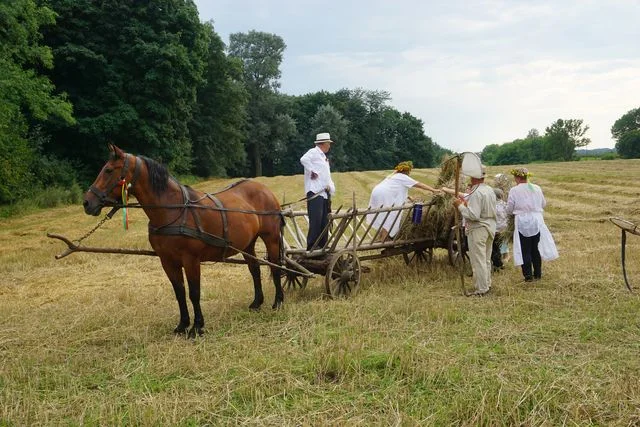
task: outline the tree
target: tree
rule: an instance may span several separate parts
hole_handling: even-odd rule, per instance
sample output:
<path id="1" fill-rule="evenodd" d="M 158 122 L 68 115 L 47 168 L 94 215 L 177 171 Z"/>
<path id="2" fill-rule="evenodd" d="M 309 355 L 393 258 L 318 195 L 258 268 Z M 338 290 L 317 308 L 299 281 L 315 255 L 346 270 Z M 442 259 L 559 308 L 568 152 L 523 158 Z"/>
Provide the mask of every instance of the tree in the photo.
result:
<path id="1" fill-rule="evenodd" d="M 540 136 L 539 132 L 537 129 L 533 128 L 531 129 L 530 129 L 528 133 L 526 138 L 528 139 L 531 138 L 536 138 Z"/>
<path id="2" fill-rule="evenodd" d="M 211 22 L 205 25 L 209 41 L 206 69 L 204 75 L 205 79 L 197 91 L 197 102 L 189 129 L 192 137 L 194 164 L 194 172 L 201 176 L 224 176 L 242 169 L 246 159 L 244 148 L 246 121 L 246 106 L 248 99 L 248 94 L 242 80 L 242 65 L 237 58 L 230 58 L 225 55 L 223 42 L 215 32 Z"/>
<path id="3" fill-rule="evenodd" d="M 263 160 L 274 147 L 274 138 L 283 134 L 287 129 L 277 128 L 282 125 L 288 126 L 291 122 L 279 115 L 286 114 L 276 109 L 274 96 L 280 86 L 279 79 L 281 75 L 280 66 L 286 46 L 282 38 L 274 34 L 255 31 L 247 33 L 237 33 L 231 34 L 228 52 L 230 56 L 238 58 L 242 61 L 244 78 L 249 94 L 248 117 L 248 135 L 247 148 L 253 176 L 262 176 Z"/>
<path id="4" fill-rule="evenodd" d="M 343 118 L 342 114 L 330 104 L 320 106 L 311 120 L 310 131 L 306 136 L 308 141 L 313 141 L 317 133 L 325 132 L 329 132 L 334 143 L 331 148 L 329 155 L 331 159 L 331 169 L 337 171 L 342 171 L 346 170 L 348 160 L 345 147 L 348 143 L 348 136 L 349 122 Z"/>
<path id="5" fill-rule="evenodd" d="M 618 141 L 615 146 L 618 153 L 622 158 L 640 158 L 640 129 L 634 129 L 636 130 L 631 130 L 624 133 L 620 136 Z"/>
<path id="6" fill-rule="evenodd" d="M 627 132 L 640 129 L 640 107 L 631 110 L 626 113 L 615 122 L 611 129 L 612 136 L 617 142 Z"/>
<path id="7" fill-rule="evenodd" d="M 546 145 L 546 149 L 551 157 L 549 160 L 572 160 L 575 154 L 576 147 L 583 147 L 591 143 L 590 139 L 584 136 L 590 127 L 583 124 L 583 119 L 575 119 L 565 120 L 559 119 L 545 129 Z"/>
<path id="8" fill-rule="evenodd" d="M 33 171 L 38 155 L 37 149 L 28 141 L 29 133 L 33 125 L 53 117 L 67 124 L 73 123 L 72 107 L 64 94 L 56 94 L 54 85 L 40 71 L 52 68 L 52 56 L 50 48 L 42 44 L 41 26 L 55 23 L 54 14 L 48 7 L 38 7 L 33 0 L 10 0 L 0 3 L 0 92 L 0 183 L 0 203 L 13 202 L 19 198 L 35 184 Z"/>
<path id="9" fill-rule="evenodd" d="M 53 47 L 55 66 L 50 76 L 57 87 L 69 93 L 70 100 L 74 103 L 78 125 L 73 127 L 52 124 L 50 130 L 54 135 L 48 150 L 80 162 L 89 168 L 88 176 L 95 175 L 95 168 L 105 160 L 106 142 L 113 141 L 133 152 L 140 152 L 162 161 L 177 172 L 188 172 L 191 165 L 191 144 L 188 128 L 196 101 L 196 90 L 201 85 L 208 45 L 205 27 L 200 23 L 197 10 L 192 1 L 176 0 L 164 0 L 160 2 L 123 2 L 115 0 L 96 2 L 88 0 L 48 0 L 58 16 L 58 25 L 50 27 L 44 32 L 46 42 Z"/>

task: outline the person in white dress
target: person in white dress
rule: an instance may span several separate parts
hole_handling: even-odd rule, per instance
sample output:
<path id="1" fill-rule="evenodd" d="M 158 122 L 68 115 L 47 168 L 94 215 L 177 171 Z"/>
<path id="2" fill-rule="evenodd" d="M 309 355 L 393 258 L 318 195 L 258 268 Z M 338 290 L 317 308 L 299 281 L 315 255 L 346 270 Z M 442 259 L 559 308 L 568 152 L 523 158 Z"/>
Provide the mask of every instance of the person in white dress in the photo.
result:
<path id="1" fill-rule="evenodd" d="M 422 183 L 414 179 L 409 176 L 413 167 L 412 161 L 405 161 L 400 163 L 394 168 L 394 172 L 374 187 L 369 202 L 369 207 L 375 209 L 379 208 L 398 207 L 402 206 L 406 201 L 408 197 L 408 192 L 410 188 L 417 188 L 436 193 L 438 190 L 428 185 Z M 367 223 L 372 224 L 372 228 L 380 231 L 378 236 L 379 240 L 384 241 L 389 237 L 393 238 L 397 233 L 400 227 L 401 219 L 397 218 L 400 211 L 391 211 L 388 215 L 384 212 L 377 214 L 373 213 L 367 215 L 366 219 Z"/>
<path id="2" fill-rule="evenodd" d="M 558 252 L 552 236 L 543 219 L 543 211 L 546 204 L 546 200 L 541 189 L 538 185 L 528 182 L 530 175 L 527 168 L 521 167 L 511 171 L 517 185 L 510 189 L 507 202 L 506 214 L 515 215 L 513 239 L 513 257 L 515 266 L 521 266 L 523 275 L 526 282 L 542 279 L 542 260 L 548 261 L 558 258 Z"/>

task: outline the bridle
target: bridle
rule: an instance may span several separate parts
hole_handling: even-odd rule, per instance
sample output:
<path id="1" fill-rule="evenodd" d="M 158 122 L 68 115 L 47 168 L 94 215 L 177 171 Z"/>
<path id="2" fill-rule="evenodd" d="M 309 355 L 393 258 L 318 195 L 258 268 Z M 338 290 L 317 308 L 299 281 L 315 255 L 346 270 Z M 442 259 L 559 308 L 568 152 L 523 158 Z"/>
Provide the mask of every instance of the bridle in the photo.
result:
<path id="1" fill-rule="evenodd" d="M 108 196 L 116 187 L 121 187 L 126 185 L 132 188 L 140 175 L 141 165 L 141 159 L 138 157 L 135 158 L 135 163 L 133 167 L 133 176 L 127 185 L 126 179 L 129 168 L 131 155 L 125 153 L 124 160 L 124 164 L 121 170 L 120 178 L 111 182 L 107 189 L 103 191 L 92 184 L 88 190 L 95 195 L 99 200 L 102 206 L 118 206 L 126 201 L 118 201 Z"/>

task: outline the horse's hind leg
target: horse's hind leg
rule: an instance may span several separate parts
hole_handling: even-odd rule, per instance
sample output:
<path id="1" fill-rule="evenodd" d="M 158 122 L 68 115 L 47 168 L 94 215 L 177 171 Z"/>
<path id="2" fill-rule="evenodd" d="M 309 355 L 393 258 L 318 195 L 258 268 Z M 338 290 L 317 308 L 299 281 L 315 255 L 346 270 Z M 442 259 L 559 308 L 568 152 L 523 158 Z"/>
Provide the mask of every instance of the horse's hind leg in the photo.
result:
<path id="1" fill-rule="evenodd" d="M 284 294 L 281 282 L 281 270 L 276 267 L 270 267 L 272 277 L 275 287 L 275 295 L 274 302 L 272 306 L 273 309 L 277 309 L 281 307 L 284 301 Z M 279 236 L 268 240 L 264 240 L 267 249 L 268 259 L 271 263 L 280 265 L 280 245 Z"/>
<path id="2" fill-rule="evenodd" d="M 184 284 L 184 279 L 181 264 L 162 258 L 161 259 L 161 264 L 173 287 L 180 311 L 180 322 L 174 330 L 174 333 L 178 334 L 185 333 L 190 323 L 189 314 L 186 302 L 186 298 Z"/>
<path id="3" fill-rule="evenodd" d="M 255 239 L 245 250 L 246 253 L 252 257 L 243 254 L 243 256 L 248 265 L 249 270 L 253 279 L 254 287 L 254 299 L 249 308 L 253 310 L 259 309 L 263 302 L 264 298 L 261 281 L 260 269 L 260 265 L 255 257 Z"/>
<path id="4" fill-rule="evenodd" d="M 204 319 L 202 313 L 200 304 L 201 274 L 201 267 L 199 259 L 192 259 L 185 263 L 185 274 L 188 282 L 189 290 L 189 297 L 193 306 L 194 312 L 194 322 L 193 326 L 189 331 L 189 337 L 194 339 L 197 335 L 202 336 L 204 332 Z"/>

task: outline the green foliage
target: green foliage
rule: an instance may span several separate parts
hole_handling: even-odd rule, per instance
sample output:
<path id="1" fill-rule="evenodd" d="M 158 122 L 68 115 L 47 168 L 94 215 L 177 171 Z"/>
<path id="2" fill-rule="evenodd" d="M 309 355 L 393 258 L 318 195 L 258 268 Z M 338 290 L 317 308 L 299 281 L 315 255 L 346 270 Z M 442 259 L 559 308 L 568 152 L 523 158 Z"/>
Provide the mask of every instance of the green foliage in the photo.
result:
<path id="1" fill-rule="evenodd" d="M 640 107 L 631 110 L 626 113 L 615 122 L 611 129 L 612 136 L 615 140 L 619 141 L 624 134 L 630 131 L 636 130 L 640 129 Z"/>
<path id="2" fill-rule="evenodd" d="M 78 126 L 70 127 L 51 125 L 49 131 L 55 136 L 47 150 L 70 159 L 76 159 L 88 167 L 90 176 L 104 160 L 107 142 L 116 142 L 129 151 L 140 152 L 161 160 L 177 172 L 190 171 L 192 156 L 188 127 L 196 101 L 196 90 L 201 83 L 207 54 L 208 38 L 204 26 L 200 23 L 195 5 L 191 1 L 171 0 L 161 2 L 94 2 L 86 0 L 51 0 L 50 5 L 58 15 L 58 25 L 46 29 L 44 38 L 53 48 L 56 66 L 51 76 L 58 88 L 68 92 L 75 107 Z"/>
<path id="3" fill-rule="evenodd" d="M 313 141 L 316 134 L 323 132 L 329 132 L 334 143 L 329 154 L 331 161 L 332 170 L 343 171 L 347 169 L 348 159 L 346 154 L 345 145 L 348 140 L 348 136 L 349 122 L 343 118 L 342 114 L 335 108 L 328 104 L 326 105 L 321 105 L 311 119 L 309 132 L 306 136 L 308 141 Z"/>
<path id="4" fill-rule="evenodd" d="M 590 143 L 590 139 L 584 136 L 590 127 L 583 125 L 583 120 L 565 120 L 559 119 L 546 128 L 545 136 L 540 136 L 536 129 L 531 129 L 525 139 L 518 139 L 501 145 L 493 144 L 487 146 L 483 149 L 482 156 L 483 162 L 490 165 L 522 164 L 539 161 L 566 161 L 575 159 L 575 151 L 577 147 L 584 147 Z"/>
<path id="5" fill-rule="evenodd" d="M 11 0 L 0 4 L 0 54 L 0 98 L 2 102 L 0 106 L 0 203 L 10 203 L 26 196 L 37 182 L 34 178 L 34 172 L 38 172 L 36 150 L 31 146 L 28 137 L 31 122 L 37 122 L 53 117 L 65 123 L 72 123 L 71 106 L 66 100 L 64 95 L 55 95 L 53 86 L 49 79 L 41 74 L 41 70 L 51 68 L 52 62 L 51 50 L 41 44 L 40 26 L 54 23 L 54 14 L 48 7 L 37 7 L 33 0 Z"/>
<path id="6" fill-rule="evenodd" d="M 243 169 L 246 159 L 244 148 L 246 121 L 246 106 L 248 99 L 248 94 L 242 80 L 242 67 L 240 61 L 225 55 L 223 42 L 215 32 L 212 23 L 205 24 L 209 39 L 208 54 L 204 81 L 197 90 L 197 103 L 190 126 L 193 144 L 194 172 L 201 176 L 226 176 L 230 173 Z"/>
<path id="7" fill-rule="evenodd" d="M 628 131 L 622 134 L 619 139 L 615 146 L 618 153 L 622 158 L 640 158 L 640 129 Z"/>
<path id="8" fill-rule="evenodd" d="M 246 145 L 249 161 L 251 165 L 249 174 L 260 177 L 263 173 L 263 167 L 267 169 L 266 174 L 272 174 L 279 144 L 284 144 L 296 133 L 295 122 L 282 109 L 282 104 L 276 94 L 276 90 L 280 85 L 279 80 L 281 73 L 279 69 L 286 46 L 282 38 L 274 34 L 254 31 L 247 33 L 235 33 L 230 35 L 229 55 L 234 58 L 238 58 L 243 64 L 244 81 L 249 94 L 248 113 L 248 137 Z"/>
<path id="9" fill-rule="evenodd" d="M 574 158 L 576 148 L 586 146 L 591 142 L 589 138 L 584 137 L 590 126 L 583 126 L 583 119 L 578 120 L 574 119 L 566 120 L 559 119 L 545 129 L 545 149 L 547 160 L 562 160 L 566 161 Z"/>
<path id="10" fill-rule="evenodd" d="M 276 91 L 280 86 L 279 79 L 281 76 L 280 66 L 286 45 L 281 37 L 273 34 L 253 30 L 247 33 L 235 33 L 230 35 L 229 52 L 230 56 L 241 59 L 243 63 L 245 80 L 252 95 L 259 91 Z"/>

